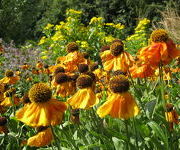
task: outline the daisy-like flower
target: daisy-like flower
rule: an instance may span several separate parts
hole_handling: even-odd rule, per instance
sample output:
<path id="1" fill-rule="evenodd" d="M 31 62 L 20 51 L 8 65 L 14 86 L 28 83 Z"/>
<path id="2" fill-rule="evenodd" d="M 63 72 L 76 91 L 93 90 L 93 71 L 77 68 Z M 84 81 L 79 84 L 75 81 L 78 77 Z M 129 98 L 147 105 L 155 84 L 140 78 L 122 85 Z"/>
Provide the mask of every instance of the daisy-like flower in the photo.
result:
<path id="1" fill-rule="evenodd" d="M 178 124 L 179 122 L 179 116 L 175 109 L 172 107 L 174 107 L 173 104 L 169 103 L 166 104 L 166 109 L 165 116 L 168 123 L 169 121 L 170 129 L 171 130 L 172 130 L 174 125 L 174 124 Z"/>
<path id="2" fill-rule="evenodd" d="M 87 64 L 79 64 L 78 66 L 78 70 L 80 73 L 84 73 L 88 72 L 89 68 Z"/>
<path id="3" fill-rule="evenodd" d="M 74 94 L 74 93 L 76 89 L 76 87 L 72 85 L 70 80 L 69 79 L 68 75 L 67 75 L 64 73 L 58 73 L 54 78 L 52 85 L 53 86 L 54 86 L 56 90 L 55 95 L 57 96 L 66 97 L 71 95 Z"/>
<path id="4" fill-rule="evenodd" d="M 180 56 L 180 50 L 178 50 L 176 46 L 172 40 L 169 37 L 166 31 L 162 29 L 158 29 L 154 31 L 153 31 L 150 38 L 151 44 L 148 46 L 141 49 L 140 49 L 138 58 L 146 63 L 146 62 L 149 63 L 154 66 L 158 66 L 161 62 L 164 65 L 168 64 L 175 58 L 179 56 Z"/>
<path id="5" fill-rule="evenodd" d="M 97 99 L 94 92 L 92 87 L 93 83 L 93 82 L 92 78 L 88 75 L 80 75 L 77 80 L 76 83 L 76 84 L 79 89 L 72 97 L 67 100 L 67 103 L 72 106 L 73 109 L 89 109 L 89 108 L 94 106 L 95 105 L 99 102 L 99 99 Z"/>
<path id="6" fill-rule="evenodd" d="M 7 84 L 15 84 L 19 79 L 20 81 L 20 77 L 18 76 L 14 76 L 14 72 L 11 70 L 7 70 L 5 73 L 5 77 L 0 80 L 0 83 Z"/>
<path id="7" fill-rule="evenodd" d="M 43 63 L 40 61 L 38 61 L 36 65 L 37 70 L 38 69 L 42 69 L 43 67 Z"/>
<path id="8" fill-rule="evenodd" d="M 96 77 L 96 82 L 97 80 L 96 85 L 103 87 L 104 87 L 105 84 L 109 82 L 109 76 L 107 72 L 100 68 L 98 68 L 98 63 L 95 63 L 90 66 L 90 71 L 91 69 L 92 73 L 94 73 Z"/>
<path id="9" fill-rule="evenodd" d="M 47 127 L 39 127 L 38 132 L 37 134 L 32 137 L 30 137 L 27 141 L 27 145 L 33 147 L 41 147 L 49 145 L 52 141 L 53 139 L 53 134 L 51 128 Z"/>
<path id="10" fill-rule="evenodd" d="M 64 65 L 66 66 L 66 70 L 70 72 L 75 72 L 73 71 L 77 70 L 77 65 L 82 63 L 86 62 L 85 58 L 84 58 L 83 54 L 78 51 L 79 47 L 78 46 L 75 42 L 72 42 L 68 44 L 66 48 L 66 49 L 68 53 L 65 57 L 63 62 L 63 66 Z"/>
<path id="11" fill-rule="evenodd" d="M 9 107 L 14 105 L 18 105 L 20 102 L 20 98 L 16 96 L 15 92 L 16 94 L 16 90 L 17 89 L 14 88 L 10 89 L 4 93 L 4 99 L 1 103 L 0 105 L 5 107 Z"/>
<path id="12" fill-rule="evenodd" d="M 20 68 L 25 70 L 31 68 L 29 67 L 31 66 L 26 63 L 24 63 L 24 64 L 20 66 Z"/>
<path id="13" fill-rule="evenodd" d="M 16 118 L 27 125 L 34 127 L 43 126 L 48 126 L 52 125 L 53 126 L 61 123 L 64 113 L 67 108 L 67 105 L 63 102 L 61 102 L 57 100 L 52 98 L 52 92 L 50 88 L 47 84 L 43 83 L 36 83 L 38 84 L 34 84 L 30 90 L 28 95 L 31 102 L 31 103 L 24 105 L 24 107 L 17 111 L 16 114 Z"/>
<path id="14" fill-rule="evenodd" d="M 130 66 L 131 67 L 132 65 L 134 60 L 132 56 L 127 52 L 124 51 L 123 43 L 118 41 L 113 43 L 112 43 L 110 47 L 110 50 L 105 51 L 101 54 L 100 55 L 100 56 L 102 60 L 103 66 L 105 71 L 111 71 L 122 70 L 123 72 L 127 72 Z"/>
<path id="15" fill-rule="evenodd" d="M 137 104 L 132 95 L 128 92 L 129 88 L 129 82 L 125 76 L 121 75 L 117 76 L 115 76 L 111 79 L 109 84 L 111 92 L 108 97 L 106 102 L 101 106 L 98 108 L 97 113 L 101 118 L 107 116 L 105 115 L 110 115 L 111 117 L 116 118 L 128 119 L 137 115 L 138 115 L 139 111 L 139 108 Z"/>
<path id="16" fill-rule="evenodd" d="M 155 68 L 148 64 L 143 63 L 139 62 L 138 62 L 132 66 L 129 70 L 131 74 L 132 77 L 135 78 L 145 78 L 153 76 L 155 71 Z"/>

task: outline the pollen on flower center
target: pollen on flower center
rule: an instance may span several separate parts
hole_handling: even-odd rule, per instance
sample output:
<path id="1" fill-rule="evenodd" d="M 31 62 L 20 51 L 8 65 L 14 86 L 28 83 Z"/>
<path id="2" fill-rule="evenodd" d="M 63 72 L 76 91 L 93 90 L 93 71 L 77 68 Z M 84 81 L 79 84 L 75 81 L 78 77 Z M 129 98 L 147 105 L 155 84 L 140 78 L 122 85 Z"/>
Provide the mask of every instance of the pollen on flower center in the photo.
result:
<path id="1" fill-rule="evenodd" d="M 72 42 L 68 44 L 66 48 L 67 52 L 72 52 L 77 51 L 79 47 L 78 46 L 75 42 Z"/>
<path id="2" fill-rule="evenodd" d="M 12 70 L 7 70 L 5 73 L 6 77 L 12 77 L 14 74 Z"/>
<path id="3" fill-rule="evenodd" d="M 78 77 L 77 82 L 78 83 L 76 83 L 78 88 L 82 89 L 83 88 L 91 87 L 93 82 L 92 78 L 90 76 L 86 75 L 81 75 L 83 76 Z"/>
<path id="4" fill-rule="evenodd" d="M 168 39 L 169 38 L 167 33 L 166 30 L 162 29 L 156 29 L 158 30 L 153 31 L 151 35 L 150 40 L 153 42 L 166 42 Z"/>
<path id="5" fill-rule="evenodd" d="M 78 66 L 78 70 L 80 73 L 84 73 L 88 71 L 88 69 L 89 69 L 87 64 L 79 64 Z"/>
<path id="6" fill-rule="evenodd" d="M 50 88 L 47 84 L 43 83 L 37 83 L 36 85 L 35 83 L 29 91 L 29 94 L 28 95 L 31 102 L 38 102 L 36 103 L 41 102 L 48 102 L 46 101 L 50 100 L 51 96 L 52 96 L 52 92 Z"/>
<path id="7" fill-rule="evenodd" d="M 115 42 L 113 43 L 112 43 L 110 47 L 111 53 L 115 56 L 117 56 L 123 52 L 124 48 L 123 49 L 123 44 L 119 42 Z"/>
<path id="8" fill-rule="evenodd" d="M 62 67 L 57 67 L 54 72 L 55 75 L 61 72 L 61 73 L 65 73 L 65 69 Z"/>
<path id="9" fill-rule="evenodd" d="M 68 76 L 64 73 L 58 73 L 55 77 L 55 82 L 58 84 L 60 84 L 68 81 Z"/>
<path id="10" fill-rule="evenodd" d="M 115 76 L 111 79 L 109 84 L 110 88 L 113 93 L 120 93 L 127 92 L 129 89 L 129 85 L 130 87 L 129 82 L 125 77 L 124 75 L 118 75 L 120 76 Z"/>

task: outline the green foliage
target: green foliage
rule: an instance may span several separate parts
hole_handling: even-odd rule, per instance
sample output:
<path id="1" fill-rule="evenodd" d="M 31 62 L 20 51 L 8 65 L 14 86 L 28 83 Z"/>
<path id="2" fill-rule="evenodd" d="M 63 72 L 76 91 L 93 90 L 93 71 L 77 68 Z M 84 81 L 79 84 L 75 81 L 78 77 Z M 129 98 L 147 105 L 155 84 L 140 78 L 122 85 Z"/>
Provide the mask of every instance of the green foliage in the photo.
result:
<path id="1" fill-rule="evenodd" d="M 116 0 L 104 0 L 106 1 L 97 0 L 93 1 L 93 0 L 51 0 L 53 1 L 45 0 L 30 0 L 32 1 L 24 0 L 2 0 L 0 4 L 0 36 L 6 41 L 14 40 L 17 43 L 21 43 L 27 40 L 36 39 L 42 35 L 42 28 L 48 23 L 56 24 L 60 21 L 64 20 L 65 16 L 65 12 L 67 8 L 71 8 L 83 11 L 82 19 L 85 26 L 89 22 L 92 17 L 96 16 L 100 16 L 104 18 L 106 22 L 121 23 L 129 27 L 130 27 L 127 32 L 132 32 L 132 29 L 139 17 L 140 18 L 149 18 L 152 22 L 157 21 L 160 17 L 160 11 L 158 10 L 163 10 L 167 4 L 171 3 L 171 0 L 166 1 L 156 0 L 124 0 L 120 1 Z"/>

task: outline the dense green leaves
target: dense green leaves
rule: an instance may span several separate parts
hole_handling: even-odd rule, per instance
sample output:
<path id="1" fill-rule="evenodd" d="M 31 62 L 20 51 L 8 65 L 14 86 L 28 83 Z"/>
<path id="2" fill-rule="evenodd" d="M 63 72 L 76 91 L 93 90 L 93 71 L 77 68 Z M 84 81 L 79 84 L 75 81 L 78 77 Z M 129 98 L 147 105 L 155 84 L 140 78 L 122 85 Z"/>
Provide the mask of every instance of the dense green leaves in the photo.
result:
<path id="1" fill-rule="evenodd" d="M 50 0 L 52 1 L 46 0 L 30 0 L 32 1 L 24 0 L 1 0 L 0 7 L 0 36 L 6 41 L 14 40 L 17 43 L 21 43 L 27 40 L 32 39 L 37 39 L 41 34 L 42 28 L 48 23 L 56 24 L 61 21 L 65 18 L 65 12 L 67 8 L 71 8 L 81 10 L 83 11 L 82 21 L 86 24 L 92 17 L 96 16 L 100 16 L 105 18 L 106 22 L 112 22 L 125 24 L 127 26 L 132 27 L 127 30 L 132 32 L 132 28 L 135 24 L 137 19 L 146 17 L 152 20 L 153 22 L 158 20 L 160 16 L 159 10 L 163 10 L 165 7 L 171 0 L 166 1 L 156 0 L 120 0 L 122 1 L 116 0 L 107 0 L 103 1 L 99 0 Z M 177 3 L 176 6 L 180 6 Z"/>

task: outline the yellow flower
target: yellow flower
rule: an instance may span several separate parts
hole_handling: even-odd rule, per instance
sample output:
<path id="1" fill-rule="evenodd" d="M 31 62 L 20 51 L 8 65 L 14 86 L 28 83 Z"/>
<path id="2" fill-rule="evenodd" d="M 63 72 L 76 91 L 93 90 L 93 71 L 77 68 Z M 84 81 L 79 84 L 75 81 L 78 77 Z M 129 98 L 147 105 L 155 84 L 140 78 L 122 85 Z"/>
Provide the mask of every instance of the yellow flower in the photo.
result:
<path id="1" fill-rule="evenodd" d="M 44 35 L 40 40 L 38 44 L 39 45 L 44 44 L 46 40 L 46 37 Z"/>
<path id="2" fill-rule="evenodd" d="M 59 21 L 61 22 L 58 24 L 63 25 L 66 23 L 64 21 Z"/>
<path id="3" fill-rule="evenodd" d="M 111 93 L 108 97 L 106 102 L 101 106 L 98 108 L 97 113 L 101 118 L 107 116 L 105 115 L 110 115 L 111 117 L 116 118 L 128 119 L 135 116 L 139 114 L 139 108 L 135 100 L 132 95 L 128 92 L 129 88 L 129 82 L 126 78 L 125 76 L 121 75 L 117 76 L 114 76 L 110 81 L 109 85 L 111 92 Z"/>
<path id="4" fill-rule="evenodd" d="M 81 41 L 81 46 L 79 47 L 86 48 L 89 46 L 87 42 L 88 41 Z"/>
<path id="5" fill-rule="evenodd" d="M 105 25 L 110 26 L 114 26 L 116 24 L 112 23 L 105 23 Z"/>
<path id="6" fill-rule="evenodd" d="M 78 77 L 77 82 L 77 86 L 79 89 L 72 97 L 67 100 L 67 103 L 71 105 L 73 109 L 88 109 L 92 107 L 98 103 L 99 101 L 99 100 L 96 96 L 94 92 L 92 87 L 93 83 L 93 81 L 91 77 L 87 75 L 80 75 L 80 77 Z"/>
<path id="7" fill-rule="evenodd" d="M 13 71 L 9 70 L 7 70 L 5 74 L 6 76 L 4 78 L 0 79 L 0 84 L 15 84 L 19 79 L 20 81 L 20 77 L 18 76 L 14 76 L 14 75 Z"/>
<path id="8" fill-rule="evenodd" d="M 28 95 L 31 102 L 29 105 L 29 103 L 24 105 L 24 107 L 17 111 L 16 114 L 16 118 L 27 125 L 34 127 L 45 126 L 53 125 L 52 126 L 59 124 L 62 121 L 64 113 L 67 108 L 67 107 L 66 103 L 62 102 L 52 98 L 52 93 L 51 89 L 47 84 L 43 83 L 38 83 L 34 85 L 33 85 L 29 91 L 29 93 Z"/>
<path id="9" fill-rule="evenodd" d="M 91 19 L 89 24 L 102 23 L 103 19 L 102 17 L 95 17 L 91 18 Z"/>
<path id="10" fill-rule="evenodd" d="M 113 27 L 120 30 L 125 28 L 125 26 L 119 23 L 119 24 L 114 25 Z"/>
<path id="11" fill-rule="evenodd" d="M 27 141 L 27 145 L 34 147 L 40 147 L 45 146 L 50 144 L 53 139 L 53 134 L 51 130 L 51 128 L 48 128 L 44 130 L 39 132 L 34 136 L 29 138 Z"/>
<path id="12" fill-rule="evenodd" d="M 50 38 L 54 41 L 57 41 L 64 40 L 64 37 L 60 31 L 58 31 Z"/>
<path id="13" fill-rule="evenodd" d="M 41 59 L 46 60 L 44 59 L 48 59 L 48 56 L 44 55 L 46 56 L 42 56 Z"/>
<path id="14" fill-rule="evenodd" d="M 140 20 L 136 28 L 135 27 L 135 31 L 142 30 L 146 25 L 150 23 L 150 22 L 151 21 L 146 18 L 142 19 L 144 20 Z"/>
<path id="15" fill-rule="evenodd" d="M 54 25 L 48 23 L 44 29 L 45 30 L 51 29 Z"/>
<path id="16" fill-rule="evenodd" d="M 56 25 L 55 28 L 55 30 L 59 30 L 63 27 L 60 25 Z"/>
<path id="17" fill-rule="evenodd" d="M 82 14 L 82 11 L 78 11 L 73 9 L 68 9 L 66 13 L 68 14 L 72 14 L 77 15 L 75 14 L 79 15 Z"/>
<path id="18" fill-rule="evenodd" d="M 112 35 L 109 35 L 105 37 L 105 42 L 110 43 L 116 38 L 112 37 Z"/>

